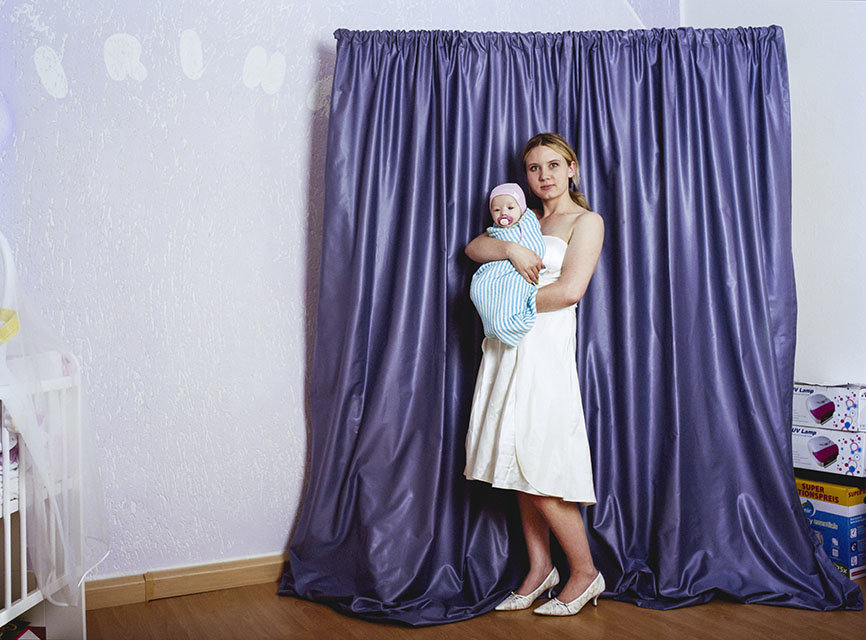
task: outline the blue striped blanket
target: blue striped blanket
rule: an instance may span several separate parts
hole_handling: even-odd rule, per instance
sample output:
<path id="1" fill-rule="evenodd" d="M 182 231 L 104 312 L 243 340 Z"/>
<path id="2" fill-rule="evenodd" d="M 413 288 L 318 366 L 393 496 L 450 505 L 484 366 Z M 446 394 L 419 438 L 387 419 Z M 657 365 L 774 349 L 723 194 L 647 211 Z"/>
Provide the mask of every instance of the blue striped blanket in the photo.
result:
<path id="1" fill-rule="evenodd" d="M 486 337 L 497 339 L 514 348 L 534 325 L 536 318 L 536 301 L 537 285 L 530 284 L 517 272 L 509 260 L 497 260 L 482 264 L 473 276 L 470 288 L 470 297 L 481 317 Z M 507 228 L 492 226 L 487 229 L 488 236 L 498 239 L 513 241 L 534 251 L 543 258 L 545 247 L 538 219 L 528 208 L 517 223 Z"/>

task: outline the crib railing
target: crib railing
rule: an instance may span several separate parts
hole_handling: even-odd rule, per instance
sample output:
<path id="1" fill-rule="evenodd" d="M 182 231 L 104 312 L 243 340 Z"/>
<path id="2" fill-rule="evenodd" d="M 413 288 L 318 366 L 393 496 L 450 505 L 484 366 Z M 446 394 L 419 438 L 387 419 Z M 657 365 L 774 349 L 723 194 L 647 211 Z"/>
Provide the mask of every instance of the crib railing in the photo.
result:
<path id="1" fill-rule="evenodd" d="M 18 469 L 12 469 L 11 458 L 10 433 L 6 426 L 9 422 L 5 407 L 0 401 L 0 411 L 3 426 L 0 437 L 3 466 L 2 471 L 2 513 L 0 513 L 3 529 L 3 607 L 0 611 L 0 626 L 23 614 L 42 600 L 42 593 L 36 586 L 34 577 L 27 570 L 27 516 L 25 507 L 27 498 L 26 491 L 24 450 L 19 441 L 18 450 Z M 15 490 L 17 484 L 17 496 Z"/>
<path id="2" fill-rule="evenodd" d="M 18 466 L 13 470 L 11 438 L 12 421 L 3 403 L 4 387 L 0 386 L 0 415 L 3 427 L 0 431 L 0 452 L 2 456 L 2 489 L 0 493 L 0 521 L 3 527 L 2 606 L 0 613 L 0 626 L 22 615 L 38 626 L 45 626 L 48 639 L 84 640 L 86 636 L 84 593 L 83 586 L 70 585 L 80 591 L 79 607 L 54 606 L 45 600 L 43 592 L 53 593 L 69 581 L 62 568 L 68 565 L 69 558 L 63 558 L 63 547 L 58 541 L 57 531 L 61 525 L 81 527 L 81 494 L 77 489 L 79 480 L 59 474 L 50 488 L 42 483 L 30 483 L 34 495 L 28 495 L 27 473 L 32 473 L 26 443 L 19 436 L 17 444 Z M 78 445 L 70 448 L 67 437 L 59 437 L 59 446 L 53 448 L 54 455 L 68 461 L 70 455 L 81 459 L 80 440 L 80 390 L 76 383 L 77 375 L 58 375 L 36 383 L 24 391 L 18 384 L 15 392 L 26 391 L 53 416 L 64 416 L 66 428 L 76 436 L 70 440 Z M 52 571 L 48 583 L 39 588 L 34 573 L 28 570 L 28 529 L 27 500 L 35 500 L 34 505 L 64 505 L 63 514 L 55 508 L 47 508 L 48 552 Z M 71 514 L 72 500 L 49 500 L 49 494 L 61 495 L 68 492 L 76 496 L 78 513 Z M 59 464 L 59 468 L 80 468 L 80 465 Z M 68 363 L 77 373 L 77 362 L 72 358 Z"/>

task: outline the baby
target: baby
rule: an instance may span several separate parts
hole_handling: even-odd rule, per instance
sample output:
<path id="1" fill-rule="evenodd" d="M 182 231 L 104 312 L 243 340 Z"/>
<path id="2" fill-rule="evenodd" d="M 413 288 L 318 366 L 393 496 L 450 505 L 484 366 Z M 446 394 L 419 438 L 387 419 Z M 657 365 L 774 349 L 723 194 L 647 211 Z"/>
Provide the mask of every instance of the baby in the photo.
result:
<path id="1" fill-rule="evenodd" d="M 473 276 L 470 289 L 470 297 L 481 317 L 486 337 L 497 339 L 510 346 L 515 347 L 535 324 L 537 285 L 528 283 L 516 270 L 509 260 L 497 260 L 482 264 Z M 543 257 L 545 247 L 539 222 L 534 213 L 527 209 L 524 192 L 517 183 L 504 183 L 491 190 L 489 202 L 490 213 L 495 224 L 487 229 L 487 234 L 493 238 L 516 242 L 532 250 Z"/>

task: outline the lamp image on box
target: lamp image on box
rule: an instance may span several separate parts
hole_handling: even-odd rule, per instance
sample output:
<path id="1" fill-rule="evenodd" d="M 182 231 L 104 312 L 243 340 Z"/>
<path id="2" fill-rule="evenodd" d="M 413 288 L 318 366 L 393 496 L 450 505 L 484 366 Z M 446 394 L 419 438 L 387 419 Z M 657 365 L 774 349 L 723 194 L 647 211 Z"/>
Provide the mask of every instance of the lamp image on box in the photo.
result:
<path id="1" fill-rule="evenodd" d="M 832 417 L 835 410 L 835 403 L 824 395 L 816 393 L 810 396 L 807 400 L 807 409 L 815 421 L 819 424 L 823 424 L 828 421 Z"/>
<path id="2" fill-rule="evenodd" d="M 821 467 L 826 467 L 831 464 L 837 459 L 839 452 L 838 445 L 825 435 L 817 435 L 809 440 L 808 445 L 809 451 Z"/>

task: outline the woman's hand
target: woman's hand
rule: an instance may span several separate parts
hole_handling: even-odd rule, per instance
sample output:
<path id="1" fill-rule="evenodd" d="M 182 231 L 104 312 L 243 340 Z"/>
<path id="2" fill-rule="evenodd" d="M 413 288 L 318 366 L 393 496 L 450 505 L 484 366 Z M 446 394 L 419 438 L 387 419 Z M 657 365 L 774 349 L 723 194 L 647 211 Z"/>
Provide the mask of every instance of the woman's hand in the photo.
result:
<path id="1" fill-rule="evenodd" d="M 531 284 L 537 284 L 540 271 L 545 267 L 540 256 L 530 249 L 514 242 L 508 242 L 506 248 L 506 257 L 512 264 L 519 274 Z"/>
<path id="2" fill-rule="evenodd" d="M 537 284 L 539 273 L 544 267 L 542 260 L 534 251 L 514 242 L 491 238 L 486 232 L 474 239 L 465 249 L 466 255 L 475 262 L 484 263 L 496 260 L 508 259 L 519 273 L 523 277 L 531 284 Z"/>

